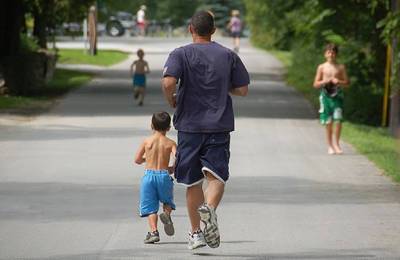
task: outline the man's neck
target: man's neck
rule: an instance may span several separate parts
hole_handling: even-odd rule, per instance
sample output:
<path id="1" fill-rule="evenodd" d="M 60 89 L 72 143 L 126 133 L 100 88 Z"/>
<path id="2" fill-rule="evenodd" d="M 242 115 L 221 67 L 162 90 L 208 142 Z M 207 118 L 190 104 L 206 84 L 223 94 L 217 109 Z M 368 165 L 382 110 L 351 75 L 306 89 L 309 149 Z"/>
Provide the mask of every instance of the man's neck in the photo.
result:
<path id="1" fill-rule="evenodd" d="M 211 42 L 211 35 L 209 36 L 201 36 L 194 34 L 192 35 L 193 43 L 207 43 Z"/>

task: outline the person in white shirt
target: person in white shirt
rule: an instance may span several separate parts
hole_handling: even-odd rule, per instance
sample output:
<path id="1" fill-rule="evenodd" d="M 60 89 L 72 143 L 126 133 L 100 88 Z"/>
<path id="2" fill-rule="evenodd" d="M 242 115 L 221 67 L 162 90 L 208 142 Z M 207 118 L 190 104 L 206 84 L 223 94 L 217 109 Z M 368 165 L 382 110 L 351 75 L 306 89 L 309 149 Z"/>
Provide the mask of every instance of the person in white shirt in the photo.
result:
<path id="1" fill-rule="evenodd" d="M 142 5 L 138 11 L 137 14 L 137 25 L 139 29 L 139 35 L 141 36 L 145 36 L 146 21 L 145 16 L 146 6 L 144 5 Z"/>

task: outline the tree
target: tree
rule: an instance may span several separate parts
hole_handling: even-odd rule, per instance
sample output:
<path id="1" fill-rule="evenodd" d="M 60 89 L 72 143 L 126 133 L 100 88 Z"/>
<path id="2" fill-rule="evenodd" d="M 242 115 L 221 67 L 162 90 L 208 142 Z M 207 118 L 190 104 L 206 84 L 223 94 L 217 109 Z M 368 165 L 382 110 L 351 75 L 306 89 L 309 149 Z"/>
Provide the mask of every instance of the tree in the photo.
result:
<path id="1" fill-rule="evenodd" d="M 22 0 L 15 0 L 13 1 L 1 1 L 0 4 L 0 59 L 0 63 L 4 58 L 8 56 L 14 55 L 19 52 L 20 46 L 20 35 L 24 13 L 23 4 Z"/>

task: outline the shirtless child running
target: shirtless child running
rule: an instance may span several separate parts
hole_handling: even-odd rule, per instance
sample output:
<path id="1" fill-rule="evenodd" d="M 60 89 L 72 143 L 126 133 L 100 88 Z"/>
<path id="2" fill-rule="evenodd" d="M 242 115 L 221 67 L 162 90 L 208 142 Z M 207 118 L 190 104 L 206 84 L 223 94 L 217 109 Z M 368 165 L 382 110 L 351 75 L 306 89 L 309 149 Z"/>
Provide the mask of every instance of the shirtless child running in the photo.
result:
<path id="1" fill-rule="evenodd" d="M 326 135 L 328 147 L 328 154 L 342 154 L 343 152 L 339 144 L 342 125 L 343 115 L 343 106 L 344 94 L 342 88 L 350 85 L 346 70 L 345 65 L 336 63 L 336 57 L 338 53 L 338 47 L 334 44 L 331 43 L 326 45 L 324 54 L 326 61 L 325 63 L 319 65 L 317 69 L 313 85 L 316 88 L 321 90 L 319 98 L 320 102 L 320 107 L 319 111 L 320 115 L 320 123 L 326 126 Z M 333 141 L 333 122 L 336 122 L 335 132 Z"/>
<path id="2" fill-rule="evenodd" d="M 148 218 L 150 229 L 144 241 L 147 244 L 158 242 L 160 241 L 159 233 L 157 227 L 159 205 L 160 201 L 163 205 L 163 213 L 160 214 L 161 221 L 164 225 L 164 232 L 171 237 L 174 233 L 174 227 L 171 218 L 171 211 L 175 209 L 175 205 L 173 199 L 173 180 L 170 174 L 174 172 L 174 167 L 169 167 L 170 157 L 175 158 L 176 150 L 176 143 L 172 140 L 166 137 L 166 133 L 170 128 L 170 124 L 171 120 L 170 115 L 166 112 L 153 113 L 151 126 L 153 130 L 153 134 L 145 139 L 140 146 L 135 157 L 135 163 L 139 164 L 146 163 L 144 176 L 142 177 L 140 191 L 140 216 Z"/>

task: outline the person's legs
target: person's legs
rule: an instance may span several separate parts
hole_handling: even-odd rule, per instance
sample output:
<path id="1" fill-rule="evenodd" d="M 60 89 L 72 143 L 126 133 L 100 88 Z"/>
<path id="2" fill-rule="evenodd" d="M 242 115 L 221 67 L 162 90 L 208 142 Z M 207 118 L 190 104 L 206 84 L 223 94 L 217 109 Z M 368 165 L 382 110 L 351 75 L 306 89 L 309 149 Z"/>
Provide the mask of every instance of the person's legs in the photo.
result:
<path id="1" fill-rule="evenodd" d="M 153 232 L 157 230 L 157 222 L 158 218 L 157 214 L 150 214 L 148 217 L 148 221 L 151 233 L 152 232 Z"/>
<path id="2" fill-rule="evenodd" d="M 198 211 L 197 211 L 200 206 L 204 203 L 204 195 L 202 187 L 202 183 L 195 185 L 187 188 L 186 196 L 188 213 L 189 215 L 191 226 L 191 231 L 192 233 L 198 231 L 200 228 L 200 217 Z"/>
<path id="3" fill-rule="evenodd" d="M 150 232 L 148 232 L 144 240 L 144 243 L 147 244 L 151 244 L 160 241 L 158 229 L 157 231 L 157 221 L 158 217 L 156 213 L 154 213 L 149 215 L 148 216 L 148 220 L 150 228 Z"/>
<path id="4" fill-rule="evenodd" d="M 219 180 L 210 173 L 206 171 L 205 170 L 205 175 L 207 179 L 208 184 L 205 193 L 205 199 L 207 204 L 215 209 L 217 208 L 223 196 L 225 184 Z"/>
<path id="5" fill-rule="evenodd" d="M 328 154 L 334 154 L 335 152 L 333 145 L 332 138 L 333 133 L 333 129 L 332 122 L 326 124 L 326 136 L 328 147 Z"/>
<path id="6" fill-rule="evenodd" d="M 343 152 L 340 146 L 340 138 L 342 125 L 340 121 L 338 121 L 337 123 L 336 121 L 335 134 L 335 141 L 333 146 L 335 151 L 335 153 L 340 154 L 344 153 Z"/>
<path id="7" fill-rule="evenodd" d="M 145 88 L 143 87 L 139 87 L 138 90 L 139 94 L 138 105 L 141 105 L 139 106 L 143 105 L 144 98 L 145 94 Z"/>
<path id="8" fill-rule="evenodd" d="M 172 207 L 166 204 L 164 204 L 163 207 L 163 213 L 160 214 L 160 219 L 161 221 L 164 225 L 164 230 L 167 235 L 170 236 L 174 235 L 174 226 L 171 217 Z"/>
<path id="9" fill-rule="evenodd" d="M 235 37 L 234 39 L 234 43 L 235 49 L 237 49 L 238 52 L 240 45 L 240 38 L 239 37 Z"/>

